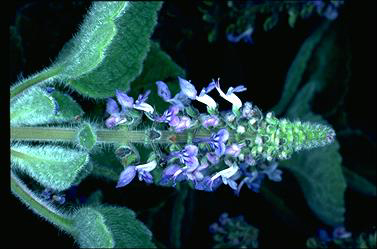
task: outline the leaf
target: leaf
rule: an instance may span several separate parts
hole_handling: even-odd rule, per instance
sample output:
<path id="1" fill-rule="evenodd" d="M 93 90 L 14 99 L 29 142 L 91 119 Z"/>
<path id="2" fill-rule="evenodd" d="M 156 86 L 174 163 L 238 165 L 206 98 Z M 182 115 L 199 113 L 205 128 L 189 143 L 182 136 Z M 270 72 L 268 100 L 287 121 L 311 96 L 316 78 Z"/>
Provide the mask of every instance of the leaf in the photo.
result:
<path id="1" fill-rule="evenodd" d="M 162 112 L 167 109 L 170 104 L 166 102 L 157 94 L 157 90 L 156 81 L 164 81 L 168 86 L 172 94 L 172 98 L 179 90 L 179 87 L 177 77 L 185 77 L 185 71 L 172 60 L 170 56 L 161 49 L 158 43 L 152 41 L 150 50 L 144 62 L 143 69 L 142 73 L 131 83 L 131 89 L 130 94 L 136 97 L 141 93 L 148 89 L 151 90 L 151 94 L 150 94 L 147 102 L 152 104 L 157 112 Z"/>
<path id="2" fill-rule="evenodd" d="M 277 16 L 279 15 L 274 14 L 272 15 L 266 19 L 263 25 L 264 31 L 269 31 L 273 28 L 275 27 L 278 22 L 279 17 Z"/>
<path id="3" fill-rule="evenodd" d="M 12 166 L 23 171 L 32 177 L 37 181 L 46 187 L 59 191 L 67 189 L 72 185 L 79 174 L 85 167 L 89 160 L 89 156 L 86 152 L 49 145 L 39 146 L 33 146 L 18 144 L 11 145 L 11 158 Z"/>
<path id="4" fill-rule="evenodd" d="M 344 223 L 345 204 L 344 199 L 344 195 L 346 187 L 346 183 L 342 173 L 341 164 L 342 159 L 339 153 L 339 145 L 336 140 L 334 143 L 327 146 L 311 150 L 312 151 L 304 151 L 293 155 L 291 159 L 280 163 L 280 166 L 290 170 L 297 179 L 301 187 L 309 206 L 316 215 L 327 225 L 334 226 L 340 225 Z M 320 116 L 309 113 L 301 118 L 307 121 L 319 121 L 321 120 Z"/>
<path id="5" fill-rule="evenodd" d="M 58 108 L 58 112 L 52 117 L 51 121 L 62 123 L 60 122 L 67 122 L 69 121 L 73 122 L 77 121 L 75 119 L 79 116 L 83 116 L 84 112 L 79 104 L 71 97 L 67 94 L 58 91 L 54 91 L 51 95 L 55 100 L 57 102 Z"/>
<path id="6" fill-rule="evenodd" d="M 106 179 L 111 181 L 118 182 L 120 173 L 125 169 L 115 155 L 115 153 L 114 148 L 110 147 L 111 148 L 107 147 L 93 153 L 91 157 L 91 163 L 92 161 L 94 167 L 92 173 L 94 176 Z"/>
<path id="7" fill-rule="evenodd" d="M 49 95 L 46 91 L 39 87 L 35 87 L 26 92 L 18 98 L 15 101 L 11 102 L 10 111 L 10 120 L 11 126 L 32 125 L 43 124 L 47 123 L 52 119 L 55 114 L 54 111 L 56 107 L 56 104 L 53 97 Z"/>
<path id="8" fill-rule="evenodd" d="M 352 189 L 359 192 L 369 196 L 376 196 L 376 191 L 377 193 L 376 186 L 372 183 L 368 181 L 368 180 L 349 169 L 345 167 L 343 167 L 343 172 L 347 182 L 347 185 Z"/>
<path id="9" fill-rule="evenodd" d="M 73 88 L 83 95 L 95 98 L 105 98 L 114 95 L 115 89 L 127 91 L 130 83 L 136 76 L 140 74 L 142 67 L 142 63 L 149 49 L 149 40 L 154 27 L 157 22 L 157 11 L 160 9 L 162 2 L 123 2 L 94 2 L 78 32 L 63 48 L 54 66 L 62 69 L 58 77 L 62 82 L 66 82 Z"/>
<path id="10" fill-rule="evenodd" d="M 148 228 L 143 223 L 136 219 L 134 212 L 127 208 L 110 206 L 98 206 L 94 207 L 87 207 L 79 209 L 75 214 L 74 217 L 75 226 L 74 237 L 82 248 L 155 248 L 155 245 L 151 241 L 152 235 Z"/>
<path id="11" fill-rule="evenodd" d="M 175 197 L 174 207 L 172 211 L 171 227 L 170 229 L 171 233 L 170 234 L 170 238 L 171 244 L 173 248 L 180 248 L 181 246 L 181 229 L 183 224 L 182 223 L 185 211 L 185 202 L 187 198 L 188 192 L 189 190 L 188 185 L 180 185 L 181 187 L 180 191 L 177 194 L 176 199 Z"/>
<path id="12" fill-rule="evenodd" d="M 81 107 L 69 96 L 58 91 L 55 91 L 51 94 L 41 87 L 33 87 L 11 103 L 11 126 L 31 125 L 44 124 L 53 122 L 58 123 L 74 121 L 76 116 L 81 115 L 84 113 Z"/>
<path id="13" fill-rule="evenodd" d="M 89 123 L 84 123 L 79 130 L 78 135 L 78 139 L 79 145 L 86 149 L 87 150 L 91 150 L 94 146 L 96 143 L 97 139 L 95 131 L 93 129 L 92 125 Z"/>
<path id="14" fill-rule="evenodd" d="M 318 28 L 314 33 L 305 40 L 288 71 L 286 78 L 282 96 L 280 100 L 276 106 L 272 110 L 278 115 L 282 113 L 287 107 L 303 79 L 304 73 L 306 72 L 308 63 L 311 58 L 314 51 L 318 44 L 321 40 L 324 34 L 329 28 L 329 22 L 326 22 Z"/>

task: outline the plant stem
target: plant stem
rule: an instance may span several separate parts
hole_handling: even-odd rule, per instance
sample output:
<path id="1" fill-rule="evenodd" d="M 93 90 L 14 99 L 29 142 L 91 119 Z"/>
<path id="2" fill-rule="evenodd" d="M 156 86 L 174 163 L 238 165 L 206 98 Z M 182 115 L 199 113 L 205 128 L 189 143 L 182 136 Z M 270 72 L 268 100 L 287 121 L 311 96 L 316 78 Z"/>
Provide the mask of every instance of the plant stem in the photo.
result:
<path id="1" fill-rule="evenodd" d="M 75 142 L 77 131 L 78 130 L 74 128 L 52 127 L 11 127 L 11 140 L 40 141 L 52 141 Z M 140 131 L 114 130 L 102 129 L 97 129 L 96 132 L 97 138 L 97 142 L 102 143 L 123 143 L 127 142 L 132 143 L 149 143 L 150 141 L 147 134 L 147 131 Z M 165 144 L 178 143 L 187 143 L 187 141 L 191 131 L 189 130 L 182 133 L 176 133 L 172 131 L 161 131 L 161 137 L 153 142 Z M 210 137 L 210 132 L 206 130 L 201 130 L 195 134 L 195 138 Z"/>
<path id="2" fill-rule="evenodd" d="M 25 90 L 30 87 L 41 82 L 51 78 L 57 75 L 63 70 L 59 67 L 51 67 L 26 79 L 22 82 L 18 84 L 11 88 L 10 95 L 11 99 Z"/>
<path id="3" fill-rule="evenodd" d="M 41 216 L 56 226 L 69 234 L 72 234 L 74 227 L 73 219 L 61 213 L 53 208 L 53 207 L 34 195 L 21 181 L 12 171 L 11 173 L 11 189 L 12 193 L 20 199 L 20 200 L 37 214 Z"/>

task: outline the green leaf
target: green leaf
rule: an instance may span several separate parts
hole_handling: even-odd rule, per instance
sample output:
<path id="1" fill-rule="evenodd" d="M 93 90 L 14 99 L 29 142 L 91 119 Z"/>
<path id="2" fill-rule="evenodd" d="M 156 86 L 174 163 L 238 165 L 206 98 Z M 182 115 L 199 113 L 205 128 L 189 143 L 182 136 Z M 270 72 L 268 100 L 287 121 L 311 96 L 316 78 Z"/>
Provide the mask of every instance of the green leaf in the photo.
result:
<path id="1" fill-rule="evenodd" d="M 185 185 L 180 185 L 180 191 L 177 192 L 177 195 L 175 199 L 174 206 L 173 211 L 172 209 L 171 230 L 170 240 L 173 248 L 180 248 L 181 246 L 181 229 L 183 224 L 182 223 L 185 211 L 185 201 L 186 201 L 189 189 L 188 185 L 184 184 Z"/>
<path id="2" fill-rule="evenodd" d="M 96 143 L 97 139 L 95 131 L 93 129 L 92 125 L 89 123 L 84 123 L 79 130 L 78 135 L 78 141 L 80 146 L 87 150 L 91 150 L 94 146 Z"/>
<path id="3" fill-rule="evenodd" d="M 157 11 L 160 9 L 162 2 L 94 2 L 78 32 L 73 39 L 66 44 L 59 55 L 57 60 L 54 66 L 62 69 L 59 75 L 60 80 L 67 83 L 81 94 L 85 96 L 96 98 L 105 98 L 114 95 L 115 89 L 127 91 L 130 83 L 136 76 L 140 74 L 142 67 L 142 63 L 149 49 L 149 40 L 154 27 L 157 22 Z"/>
<path id="4" fill-rule="evenodd" d="M 106 147 L 94 152 L 93 153 L 91 157 L 91 163 L 92 161 L 94 167 L 93 170 L 92 174 L 97 177 L 103 178 L 111 181 L 118 182 L 120 173 L 124 170 L 124 168 L 117 157 L 116 158 L 115 152 L 113 147 Z"/>
<path id="5" fill-rule="evenodd" d="M 322 221 L 328 225 L 334 226 L 339 225 L 344 223 L 344 216 L 345 210 L 344 195 L 346 187 L 346 183 L 342 173 L 341 164 L 342 159 L 339 150 L 339 145 L 336 140 L 334 143 L 325 147 L 314 149 L 310 151 L 304 151 L 293 155 L 291 159 L 280 163 L 280 166 L 290 170 L 297 179 L 301 187 L 309 206 L 312 210 Z M 307 121 L 313 121 L 317 122 L 321 120 L 320 116 L 309 113 L 301 118 Z"/>
<path id="6" fill-rule="evenodd" d="M 83 116 L 84 112 L 79 104 L 71 97 L 67 94 L 58 91 L 54 91 L 51 95 L 55 100 L 57 103 L 59 107 L 58 114 L 54 115 L 51 121 L 58 122 L 69 122 L 67 121 L 75 122 L 78 116 Z"/>
<path id="7" fill-rule="evenodd" d="M 74 217 L 75 226 L 74 237 L 82 248 L 155 248 L 155 245 L 151 241 L 152 235 L 148 228 L 143 223 L 136 219 L 134 212 L 129 209 L 125 208 L 109 206 L 97 206 L 95 207 L 87 207 L 79 209 L 75 214 Z"/>
<path id="8" fill-rule="evenodd" d="M 377 192 L 376 187 L 373 183 L 369 182 L 368 180 L 349 169 L 345 167 L 343 167 L 343 172 L 347 182 L 347 185 L 352 189 L 366 195 L 371 196 L 376 196 Z"/>
<path id="9" fill-rule="evenodd" d="M 67 189 L 72 185 L 79 174 L 85 167 L 89 160 L 89 155 L 85 152 L 50 145 L 38 146 L 34 146 L 19 144 L 11 145 L 11 157 L 12 167 L 22 170 L 44 186 L 60 191 Z"/>
<path id="10" fill-rule="evenodd" d="M 263 26 L 264 30 L 264 31 L 268 31 L 275 27 L 278 22 L 279 17 L 277 16 L 279 15 L 274 14 L 272 15 L 266 19 Z"/>
<path id="11" fill-rule="evenodd" d="M 290 102 L 303 79 L 304 73 L 306 72 L 308 63 L 312 56 L 313 52 L 322 38 L 325 32 L 328 30 L 330 22 L 326 22 L 318 28 L 312 35 L 307 38 L 301 47 L 299 51 L 291 65 L 287 74 L 282 96 L 279 102 L 272 110 L 278 115 L 282 113 L 287 107 Z"/>
<path id="12" fill-rule="evenodd" d="M 132 82 L 130 94 L 136 97 L 141 93 L 148 89 L 152 91 L 148 98 L 147 102 L 153 105 L 158 112 L 162 112 L 167 109 L 170 104 L 166 102 L 157 94 L 157 90 L 156 81 L 164 81 L 168 86 L 171 92 L 172 97 L 179 91 L 179 87 L 177 77 L 185 77 L 185 71 L 172 60 L 172 58 L 159 47 L 158 43 L 152 41 L 150 50 L 144 62 L 143 69 L 142 73 Z"/>
<path id="13" fill-rule="evenodd" d="M 10 108 L 10 122 L 12 126 L 31 125 L 43 124 L 47 123 L 52 119 L 54 115 L 54 111 L 56 107 L 56 104 L 53 97 L 49 95 L 46 91 L 39 87 L 34 87 L 29 90 L 12 102 Z"/>

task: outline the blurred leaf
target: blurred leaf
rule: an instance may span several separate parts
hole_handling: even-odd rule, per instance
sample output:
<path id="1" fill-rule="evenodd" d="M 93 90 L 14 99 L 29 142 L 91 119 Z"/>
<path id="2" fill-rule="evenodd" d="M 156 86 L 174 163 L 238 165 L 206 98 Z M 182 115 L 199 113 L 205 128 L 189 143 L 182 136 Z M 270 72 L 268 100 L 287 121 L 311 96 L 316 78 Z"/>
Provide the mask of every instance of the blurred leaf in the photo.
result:
<path id="1" fill-rule="evenodd" d="M 73 184 L 77 177 L 87 164 L 89 160 L 89 156 L 86 152 L 70 149 L 50 145 L 40 146 L 35 146 L 16 144 L 11 146 L 11 158 L 12 166 L 23 171 L 32 177 L 37 181 L 46 187 L 59 191 L 67 189 Z"/>
<path id="2" fill-rule="evenodd" d="M 324 34 L 328 29 L 330 24 L 329 22 L 325 22 L 310 36 L 305 40 L 291 65 L 287 74 L 283 91 L 282 96 L 279 102 L 272 110 L 278 115 L 282 113 L 287 107 L 290 102 L 303 79 L 303 76 L 307 69 L 308 62 L 312 57 L 313 52 L 322 38 Z"/>
<path id="3" fill-rule="evenodd" d="M 148 99 L 148 103 L 152 104 L 157 111 L 160 112 L 164 111 L 169 105 L 169 103 L 165 102 L 157 93 L 156 81 L 164 81 L 168 86 L 171 92 L 172 97 L 179 91 L 179 87 L 177 77 L 185 77 L 185 71 L 172 60 L 171 57 L 160 48 L 158 43 L 152 41 L 150 50 L 144 62 L 143 69 L 142 73 L 131 83 L 131 88 L 130 95 L 137 96 L 146 90 L 151 90 L 151 94 L 150 94 Z"/>
<path id="4" fill-rule="evenodd" d="M 264 31 L 269 31 L 276 26 L 277 22 L 278 24 L 279 16 L 276 14 L 274 14 L 272 15 L 266 19 L 263 25 Z"/>
<path id="5" fill-rule="evenodd" d="M 128 90 L 130 82 L 142 71 L 142 63 L 149 49 L 149 40 L 157 20 L 157 11 L 160 9 L 162 2 L 155 2 L 94 2 L 78 32 L 64 47 L 59 55 L 57 60 L 53 67 L 61 68 L 62 72 L 58 76 L 62 82 L 67 82 L 72 87 L 83 95 L 95 98 L 105 98 L 114 95 L 115 89 Z"/>
<path id="6" fill-rule="evenodd" d="M 74 216 L 75 227 L 74 236 L 81 248 L 155 248 L 155 245 L 151 241 L 152 235 L 148 228 L 135 217 L 135 213 L 128 208 L 108 206 L 98 206 L 94 207 L 87 207 L 79 209 Z"/>
<path id="7" fill-rule="evenodd" d="M 180 191 L 177 192 L 177 195 L 175 199 L 174 206 L 172 211 L 172 215 L 170 231 L 170 238 L 171 246 L 174 248 L 180 248 L 181 246 L 181 229 L 183 224 L 182 223 L 185 211 L 185 201 L 188 194 L 189 188 L 186 184 L 181 184 L 180 187 Z"/>
<path id="8" fill-rule="evenodd" d="M 363 177 L 357 174 L 351 170 L 346 168 L 347 167 L 343 167 L 343 172 L 347 182 L 347 185 L 352 189 L 366 195 L 371 196 L 376 196 L 376 194 L 377 190 L 375 185 Z"/>

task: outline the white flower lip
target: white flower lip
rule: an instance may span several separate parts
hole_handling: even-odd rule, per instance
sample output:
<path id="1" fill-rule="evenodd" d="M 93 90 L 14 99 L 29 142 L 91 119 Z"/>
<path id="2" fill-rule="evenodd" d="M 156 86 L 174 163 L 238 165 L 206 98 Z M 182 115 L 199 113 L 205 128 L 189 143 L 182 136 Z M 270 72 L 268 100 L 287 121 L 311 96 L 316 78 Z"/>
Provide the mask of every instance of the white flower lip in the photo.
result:
<path id="1" fill-rule="evenodd" d="M 222 97 L 231 103 L 232 103 L 232 105 L 238 109 L 242 107 L 242 101 L 231 91 L 235 88 L 231 87 L 229 88 L 226 95 L 221 89 L 219 83 L 219 78 L 218 81 L 216 83 L 216 89 L 219 93 L 221 97 Z"/>
<path id="2" fill-rule="evenodd" d="M 152 161 L 148 163 L 136 166 L 136 169 L 141 169 L 149 172 L 155 169 L 157 165 L 157 161 L 155 160 Z"/>
<path id="3" fill-rule="evenodd" d="M 134 109 L 136 109 L 141 110 L 145 112 L 152 113 L 154 112 L 154 108 L 150 105 L 146 103 L 142 103 L 138 105 L 134 105 Z"/>
<path id="4" fill-rule="evenodd" d="M 212 108 L 216 108 L 217 106 L 217 104 L 214 99 L 209 96 L 210 95 L 205 94 L 201 96 L 196 96 L 196 100 L 205 104 L 209 107 Z"/>

